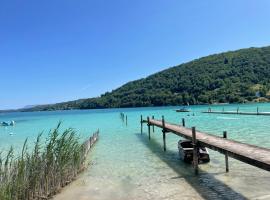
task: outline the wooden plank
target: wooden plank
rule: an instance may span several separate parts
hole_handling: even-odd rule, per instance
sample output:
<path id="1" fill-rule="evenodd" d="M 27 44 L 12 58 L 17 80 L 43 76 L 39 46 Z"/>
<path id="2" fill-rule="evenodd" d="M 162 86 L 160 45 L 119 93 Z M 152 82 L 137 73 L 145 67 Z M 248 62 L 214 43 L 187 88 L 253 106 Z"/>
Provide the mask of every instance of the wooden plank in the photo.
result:
<path id="1" fill-rule="evenodd" d="M 143 116 L 141 114 L 141 135 L 143 132 Z"/>
<path id="2" fill-rule="evenodd" d="M 204 133 L 196 130 L 196 139 L 199 145 L 202 145 L 208 148 L 219 152 L 225 155 L 226 153 L 230 157 L 234 158 L 245 163 L 258 167 L 265 170 L 270 171 L 270 149 L 265 148 L 239 142 L 229 139 L 225 139 L 221 137 Z M 179 136 L 192 140 L 192 129 L 184 127 L 174 124 L 169 123 L 165 123 L 166 131 L 171 132 Z M 162 121 L 158 120 L 149 120 L 149 125 L 154 125 L 158 127 L 163 128 Z"/>
<path id="3" fill-rule="evenodd" d="M 196 132 L 195 127 L 192 127 L 192 137 L 193 153 L 193 164 L 195 175 L 199 174 L 198 173 L 198 150 L 199 152 L 198 147 L 196 136 Z"/>
<path id="4" fill-rule="evenodd" d="M 163 131 L 162 129 L 163 135 L 163 146 L 165 152 L 166 150 L 166 135 L 165 122 L 164 116 L 162 116 L 162 121 Z"/>
<path id="5" fill-rule="evenodd" d="M 85 157 L 88 152 L 89 152 L 90 148 L 92 148 L 96 141 L 98 140 L 99 136 L 99 130 L 96 132 L 84 142 L 85 148 Z"/>
<path id="6" fill-rule="evenodd" d="M 153 124 L 152 128 L 153 134 L 155 132 L 154 128 L 155 126 Z M 152 119 L 154 119 L 154 115 L 153 114 Z"/>
<path id="7" fill-rule="evenodd" d="M 151 139 L 150 130 L 150 118 L 148 116 L 147 119 L 148 125 L 147 123 L 148 128 L 148 132 L 149 140 Z"/>
<path id="8" fill-rule="evenodd" d="M 182 118 L 182 126 L 185 127 L 185 120 L 186 119 Z"/>
<path id="9" fill-rule="evenodd" d="M 226 172 L 229 172 L 229 168 L 228 159 L 228 154 L 226 151 L 225 156 L 225 162 L 226 168 Z M 223 138 L 227 139 L 225 138 L 227 138 L 227 133 L 225 130 L 223 133 Z"/>

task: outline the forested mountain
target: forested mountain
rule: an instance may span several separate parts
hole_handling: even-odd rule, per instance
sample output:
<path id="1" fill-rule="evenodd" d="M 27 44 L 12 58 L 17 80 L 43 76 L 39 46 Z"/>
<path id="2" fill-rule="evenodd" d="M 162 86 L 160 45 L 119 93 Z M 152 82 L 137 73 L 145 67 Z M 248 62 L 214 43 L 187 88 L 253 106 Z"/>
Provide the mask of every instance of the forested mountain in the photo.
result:
<path id="1" fill-rule="evenodd" d="M 227 103 L 254 101 L 268 101 L 270 98 L 270 47 L 264 47 L 262 48 L 251 48 L 212 55 L 191 61 L 165 70 L 149 76 L 149 77 L 130 82 L 115 90 L 106 93 L 96 98 L 83 99 L 50 105 L 37 106 L 33 108 L 25 109 L 21 111 L 46 110 L 71 109 L 113 108 L 116 107 L 131 107 L 154 106 L 193 104 Z"/>

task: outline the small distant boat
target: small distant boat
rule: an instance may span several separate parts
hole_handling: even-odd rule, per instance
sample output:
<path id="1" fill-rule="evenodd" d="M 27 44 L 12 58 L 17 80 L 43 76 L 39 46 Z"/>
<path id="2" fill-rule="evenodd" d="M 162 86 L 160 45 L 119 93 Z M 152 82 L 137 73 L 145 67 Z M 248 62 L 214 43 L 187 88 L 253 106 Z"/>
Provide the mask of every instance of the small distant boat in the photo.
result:
<path id="1" fill-rule="evenodd" d="M 186 108 L 184 106 L 183 108 L 177 109 L 176 112 L 189 112 L 191 111 Z"/>
<path id="2" fill-rule="evenodd" d="M 15 125 L 15 121 L 12 120 L 9 124 L 9 122 L 5 122 L 4 120 L 4 122 L 0 122 L 0 126 L 14 126 Z"/>
<path id="3" fill-rule="evenodd" d="M 178 145 L 179 155 L 181 159 L 185 162 L 190 163 L 192 163 L 193 159 L 193 148 L 192 141 L 188 140 L 179 140 Z M 198 157 L 199 163 L 206 163 L 210 161 L 210 158 L 209 153 L 205 147 L 199 147 L 199 159 Z"/>
<path id="4" fill-rule="evenodd" d="M 1 122 L 1 125 L 4 126 L 9 126 L 9 123 L 7 122 Z"/>

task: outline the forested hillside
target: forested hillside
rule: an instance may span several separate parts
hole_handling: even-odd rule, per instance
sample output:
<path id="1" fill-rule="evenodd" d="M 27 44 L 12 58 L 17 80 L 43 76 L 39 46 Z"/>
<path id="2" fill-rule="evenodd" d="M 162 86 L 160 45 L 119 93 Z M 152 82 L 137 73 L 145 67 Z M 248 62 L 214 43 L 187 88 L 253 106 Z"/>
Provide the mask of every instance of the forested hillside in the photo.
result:
<path id="1" fill-rule="evenodd" d="M 264 47 L 262 48 L 252 48 L 212 55 L 202 58 L 170 68 L 142 79 L 130 82 L 115 90 L 106 93 L 97 98 L 84 99 L 50 105 L 37 106 L 29 109 L 22 109 L 22 111 L 45 110 L 68 109 L 82 109 L 101 108 L 124 107 L 159 106 L 170 105 L 222 103 L 227 103 L 254 101 L 268 101 L 270 98 L 269 88 L 270 90 L 270 47 Z"/>

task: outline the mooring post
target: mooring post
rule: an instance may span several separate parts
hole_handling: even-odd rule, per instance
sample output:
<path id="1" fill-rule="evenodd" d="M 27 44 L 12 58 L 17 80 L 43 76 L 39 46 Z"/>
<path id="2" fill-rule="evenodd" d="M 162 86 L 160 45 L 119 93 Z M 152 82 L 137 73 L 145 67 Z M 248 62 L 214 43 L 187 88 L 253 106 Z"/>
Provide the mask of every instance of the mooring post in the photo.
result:
<path id="1" fill-rule="evenodd" d="M 223 108 L 223 113 L 224 111 L 224 106 Z"/>
<path id="2" fill-rule="evenodd" d="M 257 116 L 259 113 L 259 108 L 257 106 Z"/>
<path id="3" fill-rule="evenodd" d="M 237 115 L 239 112 L 239 107 L 237 107 Z"/>
<path id="4" fill-rule="evenodd" d="M 186 119 L 182 118 L 182 126 L 185 127 L 185 120 Z"/>
<path id="5" fill-rule="evenodd" d="M 229 172 L 229 167 L 228 158 L 228 154 L 226 151 L 225 156 L 225 160 L 226 168 L 226 172 Z M 225 130 L 223 133 L 223 138 L 227 138 L 227 133 Z"/>
<path id="6" fill-rule="evenodd" d="M 128 123 L 128 118 L 126 114 L 126 127 Z"/>
<path id="7" fill-rule="evenodd" d="M 149 141 L 151 139 L 150 132 L 150 120 L 148 115 L 147 119 L 148 125 L 147 123 L 148 127 L 148 131 Z"/>
<path id="8" fill-rule="evenodd" d="M 152 127 L 153 130 L 152 130 L 154 133 L 154 124 Z M 154 119 L 154 114 L 152 117 L 153 121 Z"/>
<path id="9" fill-rule="evenodd" d="M 195 127 L 192 127 L 192 135 L 193 151 L 193 164 L 195 175 L 199 174 L 198 173 L 198 147 L 196 137 L 196 131 Z"/>
<path id="10" fill-rule="evenodd" d="M 165 123 L 164 116 L 162 116 L 162 123 L 163 131 L 162 129 L 163 135 L 163 143 L 164 151 L 166 151 L 166 134 Z"/>
<path id="11" fill-rule="evenodd" d="M 143 116 L 141 114 L 141 135 L 143 132 Z"/>
<path id="12" fill-rule="evenodd" d="M 92 145 L 92 136 L 91 136 L 89 141 L 90 143 L 90 145 L 89 145 L 91 149 Z"/>

